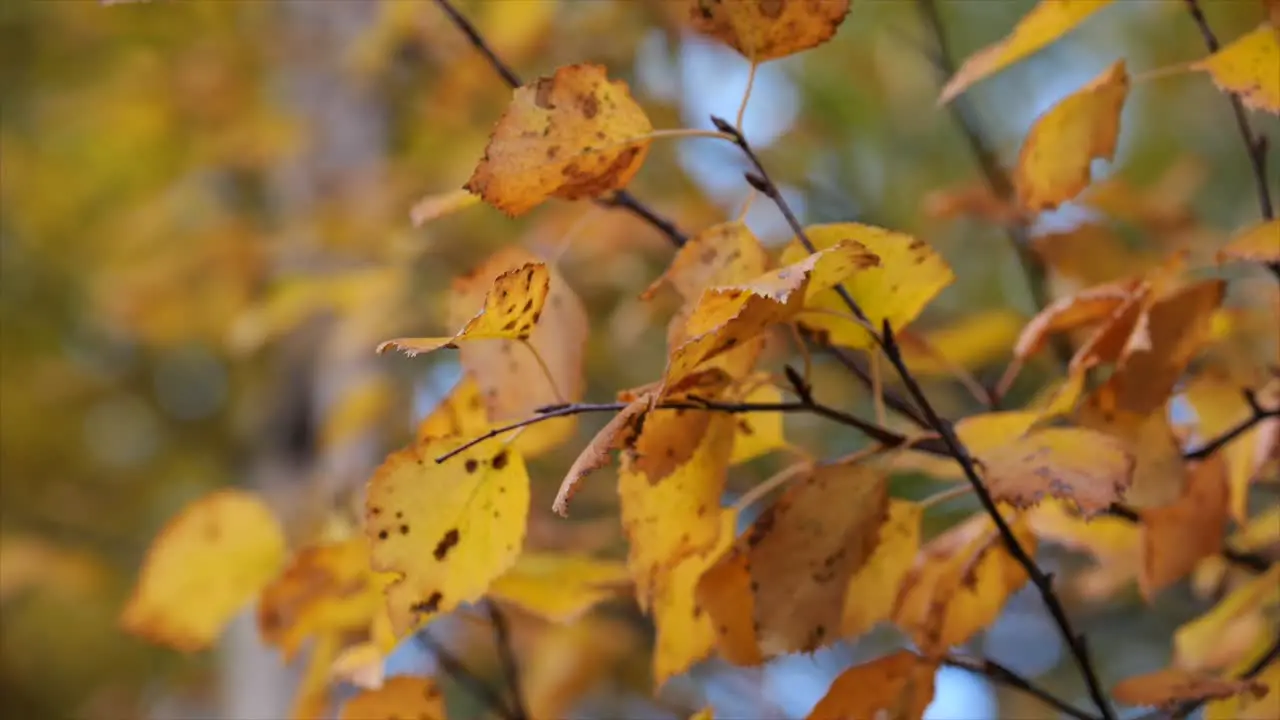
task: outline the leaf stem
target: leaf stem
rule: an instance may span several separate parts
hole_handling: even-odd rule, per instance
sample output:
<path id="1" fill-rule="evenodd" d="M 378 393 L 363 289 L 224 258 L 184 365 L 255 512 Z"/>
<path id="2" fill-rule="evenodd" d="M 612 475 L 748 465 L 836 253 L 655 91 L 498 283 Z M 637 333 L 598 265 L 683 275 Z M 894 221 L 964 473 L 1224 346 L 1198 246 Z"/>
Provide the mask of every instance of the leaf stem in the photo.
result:
<path id="1" fill-rule="evenodd" d="M 927 497 L 917 503 L 921 509 L 927 509 L 934 506 L 965 495 L 971 492 L 973 489 L 969 484 L 961 484 L 954 487 L 943 490 Z"/>
<path id="2" fill-rule="evenodd" d="M 745 113 L 749 100 L 751 96 L 759 64 L 759 62 L 752 60 L 747 81 L 742 100 L 738 111 L 736 117 L 735 127 L 741 132 Z"/>

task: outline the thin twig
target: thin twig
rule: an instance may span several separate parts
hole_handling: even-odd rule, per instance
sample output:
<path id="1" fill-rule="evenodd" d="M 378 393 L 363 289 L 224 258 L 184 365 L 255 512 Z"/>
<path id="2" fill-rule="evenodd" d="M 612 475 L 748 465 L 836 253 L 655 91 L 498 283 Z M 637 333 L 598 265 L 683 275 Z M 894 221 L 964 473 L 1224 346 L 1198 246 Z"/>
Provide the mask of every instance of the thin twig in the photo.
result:
<path id="1" fill-rule="evenodd" d="M 515 720 L 529 720 L 529 715 L 525 705 L 521 688 L 519 669 L 507 622 L 497 604 L 490 600 L 486 603 L 488 613 L 493 629 L 495 643 L 513 707 Z"/>
<path id="2" fill-rule="evenodd" d="M 953 121 L 963 135 L 992 193 L 1001 201 L 1008 202 L 1014 198 L 1014 187 L 983 134 L 966 97 L 961 96 L 951 100 L 947 105 Z M 1024 275 L 1036 312 L 1049 304 L 1046 269 L 1031 247 L 1025 225 L 1005 225 L 1006 234 Z M 944 82 L 955 74 L 954 58 L 935 0 L 918 0 L 918 6 L 933 37 L 936 49 L 930 56 Z M 1064 336 L 1055 336 L 1051 341 L 1054 354 L 1061 365 L 1068 365 L 1073 353 Z"/>
<path id="3" fill-rule="evenodd" d="M 480 52 L 508 86 L 514 89 L 523 85 L 522 81 L 512 68 L 501 59 L 476 28 L 449 0 L 435 0 L 437 5 L 444 11 L 451 21 L 467 38 L 470 44 Z M 609 208 L 622 208 L 642 219 L 663 234 L 677 247 L 683 246 L 688 240 L 688 236 L 683 232 L 670 220 L 660 215 L 625 190 L 619 190 L 611 197 L 594 200 L 599 205 Z"/>
<path id="4" fill-rule="evenodd" d="M 1077 720 L 1097 720 L 1093 716 L 1056 697 L 1048 691 L 1038 686 L 1006 666 L 986 658 L 971 658 L 955 656 L 948 656 L 942 661 L 945 665 L 961 669 L 984 676 L 994 682 L 1020 691 L 1036 698 L 1047 705 Z"/>
<path id="5" fill-rule="evenodd" d="M 461 685 L 479 702 L 504 720 L 522 720 L 518 716 L 512 713 L 498 693 L 433 637 L 425 627 L 414 634 L 415 641 L 438 662 L 441 667 L 450 677 Z"/>
<path id="6" fill-rule="evenodd" d="M 1260 406 L 1252 390 L 1244 390 L 1244 396 L 1251 410 L 1250 416 L 1217 436 L 1207 441 L 1198 448 L 1184 452 L 1183 457 L 1187 460 L 1204 460 L 1264 420 L 1270 418 L 1280 418 L 1280 406 L 1271 409 L 1267 409 Z"/>

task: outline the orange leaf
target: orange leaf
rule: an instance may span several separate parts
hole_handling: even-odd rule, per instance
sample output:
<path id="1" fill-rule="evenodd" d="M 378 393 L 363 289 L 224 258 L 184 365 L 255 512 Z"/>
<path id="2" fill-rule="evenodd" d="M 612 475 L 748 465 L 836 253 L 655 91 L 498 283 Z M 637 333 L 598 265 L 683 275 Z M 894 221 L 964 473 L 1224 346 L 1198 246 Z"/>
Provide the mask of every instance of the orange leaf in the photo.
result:
<path id="1" fill-rule="evenodd" d="M 1280 65 L 1280 29 L 1268 22 L 1264 22 L 1252 31 L 1238 38 L 1204 60 L 1194 64 L 1192 68 L 1208 71 L 1217 87 L 1237 95 L 1245 106 L 1280 115 L 1280 74 L 1275 71 Z"/>
<path id="2" fill-rule="evenodd" d="M 994 499 L 1022 508 L 1032 507 L 1048 496 L 1069 501 L 1088 517 L 1102 512 L 1121 499 L 1132 481 L 1134 462 L 1119 441 L 1105 434 L 1081 428 L 1051 428 L 1030 433 L 975 457 L 981 464 L 984 480 Z"/>
<path id="3" fill-rule="evenodd" d="M 849 11 L 850 0 L 764 0 L 757 2 L 744 2 L 737 0 L 689 0 L 689 21 L 694 28 L 727 44 L 752 61 L 762 62 L 787 56 L 815 47 L 831 39 Z"/>
<path id="4" fill-rule="evenodd" d="M 843 671 L 832 684 L 827 693 L 817 704 L 808 716 L 809 720 L 869 720 L 874 717 L 889 720 L 919 720 L 933 699 L 935 678 L 939 663 L 904 650 Z"/>
<path id="5" fill-rule="evenodd" d="M 494 128 L 483 157 L 465 187 L 508 215 L 519 216 L 551 197 L 572 200 L 595 197 L 626 186 L 639 169 L 648 151 L 652 126 L 624 82 L 608 80 L 604 66 L 581 64 L 559 67 L 553 76 L 540 78 L 515 90 L 512 101 Z"/>
<path id="6" fill-rule="evenodd" d="M 1137 289 L 1131 284 L 1116 283 L 1092 287 L 1070 296 L 1058 299 L 1043 309 L 1025 326 L 1014 347 L 1014 356 L 1024 359 L 1033 355 L 1043 348 L 1049 336 L 1099 324 L 1108 320 L 1134 296 Z"/>
<path id="7" fill-rule="evenodd" d="M 1028 134 L 1020 152 L 1015 179 L 1019 201 L 1024 208 L 1032 212 L 1052 209 L 1078 195 L 1091 181 L 1091 161 L 1096 158 L 1111 160 L 1114 155 L 1120 128 L 1121 111 L 1129 89 L 1129 78 L 1123 61 L 1119 61 L 1083 87 L 1057 104 L 1038 118 Z"/>
<path id="8" fill-rule="evenodd" d="M 412 718 L 416 720 L 446 720 L 444 698 L 434 682 L 430 678 L 409 676 L 394 676 L 386 679 L 379 689 L 361 691 L 345 703 L 339 720 L 393 720 L 397 718 Z"/>
<path id="9" fill-rule="evenodd" d="M 1022 18 L 1012 32 L 1000 42 L 987 47 L 968 58 L 942 90 L 938 104 L 946 104 L 974 84 L 1034 54 L 1069 32 L 1097 11 L 1110 4 L 1112 0 L 1041 0 L 1033 10 Z"/>
<path id="10" fill-rule="evenodd" d="M 1218 677 L 1172 668 L 1167 668 L 1153 672 L 1128 678 L 1117 684 L 1113 689 L 1113 695 L 1120 702 L 1131 705 L 1170 708 L 1184 702 L 1196 702 L 1229 698 L 1247 693 L 1259 698 L 1266 694 L 1267 687 L 1256 680 L 1244 680 Z"/>
<path id="11" fill-rule="evenodd" d="M 663 284 L 670 284 L 686 303 L 696 302 L 704 289 L 715 286 L 744 283 L 764 273 L 768 265 L 768 257 L 759 241 L 747 226 L 740 222 L 727 222 L 707 228 L 680 248 L 665 273 L 651 284 L 642 297 L 649 300 Z"/>
<path id="12" fill-rule="evenodd" d="M 758 665 L 764 661 L 755 630 L 755 605 L 746 548 L 735 542 L 726 555 L 705 571 L 699 580 L 695 592 L 697 606 L 713 618 L 716 645 L 720 655 L 727 661 L 738 666 Z"/>
<path id="13" fill-rule="evenodd" d="M 1238 234 L 1216 254 L 1220 262 L 1228 259 L 1258 262 L 1280 262 L 1280 219 L 1275 219 L 1252 227 Z"/>
<path id="14" fill-rule="evenodd" d="M 1220 552 L 1227 521 L 1228 492 L 1225 460 L 1216 455 L 1197 465 L 1191 472 L 1183 496 L 1171 505 L 1141 510 L 1143 550 L 1139 586 L 1145 599 L 1151 600 L 1158 592 L 1189 574 L 1200 560 Z"/>

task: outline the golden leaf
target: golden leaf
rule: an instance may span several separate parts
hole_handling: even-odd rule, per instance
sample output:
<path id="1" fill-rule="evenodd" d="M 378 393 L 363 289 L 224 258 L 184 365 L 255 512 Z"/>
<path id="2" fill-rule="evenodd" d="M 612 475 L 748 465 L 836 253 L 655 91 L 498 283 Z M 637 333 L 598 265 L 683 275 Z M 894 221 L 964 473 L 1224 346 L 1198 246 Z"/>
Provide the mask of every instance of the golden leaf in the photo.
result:
<path id="1" fill-rule="evenodd" d="M 868 632 L 878 624 L 892 618 L 899 590 L 920 548 L 921 519 L 924 511 L 919 504 L 904 500 L 890 499 L 888 506 L 888 514 L 879 531 L 879 538 L 871 555 L 864 564 L 853 573 L 846 592 L 841 623 L 842 636 L 856 637 Z"/>
<path id="2" fill-rule="evenodd" d="M 647 299 L 653 296 L 662 285 L 669 283 L 686 303 L 695 303 L 706 288 L 747 282 L 764 273 L 768 265 L 768 257 L 759 241 L 745 224 L 737 221 L 715 225 L 702 231 L 679 249 L 664 274 L 652 283 L 642 297 Z"/>
<path id="3" fill-rule="evenodd" d="M 1207 71 L 1217 86 L 1223 90 L 1237 95 L 1245 106 L 1280 115 L 1280 74 L 1275 71 L 1280 65 L 1280 29 L 1266 21 L 1252 31 L 1238 38 L 1204 60 L 1194 64 L 1193 68 Z"/>
<path id="4" fill-rule="evenodd" d="M 1239 233 L 1224 247 L 1217 254 L 1218 260 L 1246 260 L 1256 262 L 1280 262 L 1280 218 L 1258 224 Z"/>
<path id="5" fill-rule="evenodd" d="M 888 720 L 920 720 L 933 699 L 935 678 L 939 663 L 905 650 L 845 670 L 832 684 L 827 693 L 817 704 L 808 716 L 809 720 L 869 720 L 873 718 Z"/>
<path id="6" fill-rule="evenodd" d="M 446 720 L 444 698 L 434 681 L 429 678 L 410 676 L 394 676 L 386 679 L 380 688 L 364 690 L 346 702 L 340 716 L 340 720 L 394 720 L 398 718 L 412 718 L 416 720 Z"/>
<path id="7" fill-rule="evenodd" d="M 583 555 L 536 553 L 522 554 L 512 568 L 494 581 L 489 590 L 489 596 L 517 606 L 526 611 L 556 623 L 567 623 L 573 621 L 599 603 L 618 594 L 619 590 L 630 586 L 630 577 L 626 565 L 616 561 L 598 559 Z"/>
<path id="8" fill-rule="evenodd" d="M 848 13 L 850 0 L 689 0 L 689 20 L 693 27 L 700 32 L 716 38 L 737 50 L 749 60 L 762 62 L 788 56 L 823 44 L 832 38 Z"/>
<path id="9" fill-rule="evenodd" d="M 1133 479 L 1134 460 L 1125 450 L 1121 442 L 1106 434 L 1081 428 L 1050 428 L 1017 437 L 993 449 L 975 455 L 981 466 L 984 481 L 993 498 L 1019 508 L 1032 507 L 1048 496 L 1068 500 L 1088 517 L 1102 512 L 1123 498 Z"/>
<path id="10" fill-rule="evenodd" d="M 1141 510 L 1143 550 L 1139 586 L 1145 599 L 1151 600 L 1161 590 L 1189 574 L 1202 558 L 1218 553 L 1221 548 L 1227 521 L 1228 492 L 1225 461 L 1218 455 L 1197 464 L 1190 473 L 1185 491 L 1180 499 L 1169 505 Z"/>

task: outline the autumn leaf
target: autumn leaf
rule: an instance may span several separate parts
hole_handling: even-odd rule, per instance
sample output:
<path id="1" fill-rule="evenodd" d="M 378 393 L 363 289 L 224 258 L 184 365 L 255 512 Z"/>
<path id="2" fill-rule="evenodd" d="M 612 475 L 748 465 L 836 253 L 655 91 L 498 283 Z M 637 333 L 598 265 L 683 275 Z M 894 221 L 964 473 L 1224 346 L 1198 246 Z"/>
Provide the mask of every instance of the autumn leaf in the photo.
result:
<path id="1" fill-rule="evenodd" d="M 456 347 L 459 342 L 488 339 L 523 340 L 528 339 L 541 314 L 550 290 L 550 275 L 545 263 L 527 263 L 519 267 L 505 271 L 495 279 L 485 298 L 483 306 L 454 336 L 425 338 L 402 338 L 386 341 L 378 346 L 377 351 L 383 353 L 389 350 L 401 350 L 411 357 L 447 347 Z"/>
<path id="2" fill-rule="evenodd" d="M 385 604 L 383 591 L 393 576 L 373 572 L 370 567 L 370 550 L 366 538 L 359 536 L 342 541 L 307 546 L 296 554 L 282 573 L 263 590 L 258 604 L 258 625 L 260 634 L 265 641 L 282 649 L 286 658 L 292 657 L 306 639 L 323 633 L 348 631 L 369 627 Z"/>
<path id="3" fill-rule="evenodd" d="M 640 421 L 648 410 L 652 399 L 652 395 L 644 395 L 632 401 L 603 427 L 584 448 L 572 464 L 563 480 L 553 503 L 553 510 L 562 517 L 568 517 L 568 502 L 578 490 L 581 482 L 589 474 L 610 464 L 613 451 L 622 449 L 634 439 Z"/>
<path id="4" fill-rule="evenodd" d="M 1026 571 L 1008 552 L 993 522 L 985 514 L 971 518 L 930 541 L 922 548 L 900 589 L 893 621 L 910 636 L 923 653 L 932 656 L 964 642 L 996 619 L 1009 597 L 1027 582 Z M 1008 521 L 1020 545 L 1029 553 L 1034 553 L 1035 541 L 1024 518 Z"/>
<path id="5" fill-rule="evenodd" d="M 951 268 L 927 244 L 908 235 L 856 222 L 808 226 L 804 232 L 819 251 L 834 247 L 845 242 L 854 242 L 879 259 L 877 264 L 863 269 L 843 281 L 842 286 L 866 313 L 872 327 L 880 328 L 887 320 L 897 331 L 911 322 L 937 294 L 955 279 Z M 801 314 L 801 324 L 824 335 L 834 344 L 859 348 L 872 347 L 873 337 L 852 317 L 836 290 L 830 290 L 805 301 L 805 312 Z M 797 262 L 807 252 L 798 240 L 793 240 L 781 254 L 781 263 Z"/>
<path id="6" fill-rule="evenodd" d="M 1105 323 L 1115 317 L 1118 310 L 1122 308 L 1136 295 L 1144 294 L 1141 287 L 1132 283 L 1116 283 L 1092 287 L 1054 301 L 1039 312 L 1026 324 L 1014 345 L 1014 356 L 1024 360 L 1039 352 L 1051 336 Z"/>
<path id="7" fill-rule="evenodd" d="M 562 66 L 551 76 L 544 76 L 515 90 L 512 101 L 493 130 L 484 156 L 464 188 L 511 216 L 519 216 L 552 197 L 570 200 L 595 197 L 625 187 L 641 166 L 649 149 L 652 126 L 623 81 L 607 79 L 605 67 L 589 64 Z"/>
<path id="8" fill-rule="evenodd" d="M 402 675 L 387 678 L 380 688 L 363 690 L 345 703 L 340 714 L 340 720 L 393 720 L 397 718 L 412 718 L 416 720 L 446 720 L 444 696 L 431 678 Z"/>
<path id="9" fill-rule="evenodd" d="M 823 44 L 832 38 L 850 10 L 850 0 L 763 0 L 752 2 L 733 0 L 688 0 L 690 24 L 700 32 L 715 38 L 736 49 L 749 60 L 762 62 L 788 56 Z"/>
<path id="10" fill-rule="evenodd" d="M 556 623 L 568 623 L 579 617 L 597 604 L 618 594 L 620 590 L 630 586 L 628 569 L 623 563 L 574 554 L 526 553 L 520 556 L 513 567 L 494 581 L 489 590 L 490 597 L 515 605 L 528 612 Z"/>
<path id="11" fill-rule="evenodd" d="M 1230 698 L 1245 694 L 1261 697 L 1267 695 L 1267 686 L 1256 680 L 1244 680 L 1218 677 L 1175 668 L 1167 668 L 1150 673 L 1130 677 L 1119 683 L 1113 688 L 1113 695 L 1119 701 L 1129 705 L 1146 706 L 1170 709 L 1184 702 L 1197 702 Z"/>
<path id="12" fill-rule="evenodd" d="M 1078 195 L 1091 181 L 1091 164 L 1094 159 L 1112 160 L 1119 136 L 1121 112 L 1129 87 L 1129 78 L 1123 61 L 1119 61 L 1083 87 L 1054 106 L 1036 120 L 1022 146 L 1015 175 L 1015 183 L 1020 204 L 1031 212 L 1050 210 Z"/>
<path id="13" fill-rule="evenodd" d="M 1270 452 L 1268 445 L 1274 446 L 1280 433 L 1280 420 L 1261 421 L 1218 451 L 1227 461 L 1231 514 L 1237 523 L 1246 522 L 1248 514 L 1248 501 L 1250 486 L 1264 464 Z M 1251 416 L 1252 412 L 1238 387 L 1224 378 L 1206 373 L 1194 379 L 1186 388 L 1185 396 L 1195 411 L 1197 434 L 1201 439 L 1212 438 L 1226 432 Z M 1259 394 L 1259 403 L 1280 402 L 1280 383 L 1274 383 Z"/>
<path id="14" fill-rule="evenodd" d="M 669 284 L 686 303 L 695 303 L 706 288 L 747 282 L 765 272 L 770 261 L 760 242 L 744 223 L 734 221 L 711 226 L 694 237 L 677 251 L 668 268 L 642 295 L 645 300 L 653 297 L 662 286 Z"/>
<path id="15" fill-rule="evenodd" d="M 463 376 L 448 394 L 431 413 L 420 422 L 415 433 L 418 442 L 450 438 L 471 438 L 480 436 L 491 427 L 480 386 L 470 374 Z"/>
<path id="16" fill-rule="evenodd" d="M 999 42 L 989 46 L 969 57 L 941 91 L 939 104 L 946 104 L 974 84 L 1036 53 L 1066 34 L 1099 10 L 1110 4 L 1112 0 L 1040 0 L 1036 7 L 1023 17 L 1011 33 Z"/>
<path id="17" fill-rule="evenodd" d="M 1193 65 L 1194 69 L 1207 71 L 1217 86 L 1223 90 L 1237 95 L 1245 106 L 1280 115 L 1280 74 L 1275 73 L 1275 68 L 1280 65 L 1280 29 L 1265 21 L 1252 31 L 1238 38 L 1207 58 Z"/>
<path id="18" fill-rule="evenodd" d="M 365 532 L 372 546 L 372 568 L 400 576 L 385 590 L 396 635 L 404 635 L 418 625 L 465 602 L 475 601 L 487 592 L 492 582 L 516 562 L 524 539 L 529 501 L 529 480 L 522 457 L 514 449 L 487 442 L 461 452 L 439 465 L 436 458 L 460 447 L 462 440 L 434 440 L 417 444 L 391 454 L 369 480 L 366 493 Z"/>
<path id="19" fill-rule="evenodd" d="M 223 489 L 196 500 L 171 519 L 157 535 L 148 552 L 137 584 L 119 620 L 124 630 L 149 640 L 187 653 L 207 648 L 216 640 L 228 622 L 269 583 L 285 559 L 285 538 L 278 519 L 257 495 L 241 490 Z"/>
<path id="20" fill-rule="evenodd" d="M 889 621 L 892 617 L 900 586 L 910 570 L 921 544 L 920 538 L 923 509 L 918 503 L 903 500 L 889 499 L 887 517 L 881 526 L 875 547 L 867 561 L 852 574 L 846 591 L 840 631 L 844 637 L 852 638 L 865 634 L 882 622 Z"/>
<path id="21" fill-rule="evenodd" d="M 1273 720 L 1280 709 L 1280 662 L 1272 662 L 1263 669 L 1253 681 L 1257 683 L 1255 692 L 1238 694 L 1234 697 L 1210 702 L 1204 707 L 1203 716 L 1205 720 Z"/>
<path id="22" fill-rule="evenodd" d="M 1022 411 L 1002 411 L 974 415 L 960 419 L 955 424 L 955 432 L 970 454 L 975 457 L 995 450 L 1014 438 L 1024 435 L 1041 419 L 1039 413 Z M 952 458 L 908 450 L 897 454 L 889 461 L 891 466 L 904 470 L 908 469 L 926 473 L 934 477 L 945 479 L 961 480 L 965 478 L 963 470 Z"/>
<path id="23" fill-rule="evenodd" d="M 735 425 L 733 449 L 729 464 L 735 465 L 749 461 L 786 446 L 782 413 L 778 412 L 754 412 L 739 414 L 735 419 Z M 772 404 L 781 403 L 783 399 L 781 390 L 772 384 L 763 384 L 753 389 L 741 398 L 740 402 L 758 404 Z"/>
<path id="24" fill-rule="evenodd" d="M 1186 488 L 1181 498 L 1169 505 L 1139 510 L 1142 521 L 1142 558 L 1139 587 L 1148 602 L 1160 591 L 1189 574 L 1202 558 L 1215 554 L 1221 549 L 1228 513 L 1228 492 L 1225 461 L 1219 456 L 1214 456 L 1194 466 L 1190 473 Z"/>
<path id="25" fill-rule="evenodd" d="M 322 633 L 312 644 L 301 679 L 297 685 L 289 716 L 290 720 L 310 720 L 331 715 L 329 711 L 333 689 L 330 682 L 332 665 L 340 654 L 342 642 L 339 633 Z"/>
<path id="26" fill-rule="evenodd" d="M 1223 639 L 1229 636 L 1233 627 L 1243 623 L 1250 627 L 1258 627 L 1250 620 L 1265 618 L 1280 606 L 1280 565 L 1273 565 L 1268 571 L 1250 579 L 1230 592 L 1215 605 L 1212 610 L 1181 626 L 1174 633 L 1174 657 L 1177 666 L 1194 671 L 1212 671 L 1221 669 L 1242 658 L 1222 657 L 1221 648 Z M 1263 622 L 1264 626 L 1274 624 Z"/>
<path id="27" fill-rule="evenodd" d="M 898 335 L 905 362 L 916 376 L 944 375 L 954 373 L 956 368 L 971 370 L 1006 358 L 1010 347 L 1018 336 L 1025 318 L 1020 314 L 1002 308 L 976 312 L 950 323 L 918 333 L 905 332 Z"/>
<path id="28" fill-rule="evenodd" d="M 938 663 L 905 650 L 900 651 L 848 669 L 839 675 L 808 716 L 809 720 L 868 720 L 872 718 L 884 718 L 888 720 L 920 720 L 933 699 Z"/>
<path id="29" fill-rule="evenodd" d="M 1050 428 L 1029 433 L 974 457 L 980 464 L 985 483 L 993 498 L 1024 509 L 1035 505 L 1048 496 L 1068 500 L 1087 516 L 1097 515 L 1122 499 L 1133 478 L 1134 461 L 1118 440 L 1106 434 L 1081 428 Z"/>
<path id="30" fill-rule="evenodd" d="M 1280 262 L 1280 218 L 1262 223 L 1247 229 L 1233 237 L 1230 242 L 1217 253 L 1219 262 L 1227 260 L 1244 260 L 1262 263 L 1273 262 Z"/>

